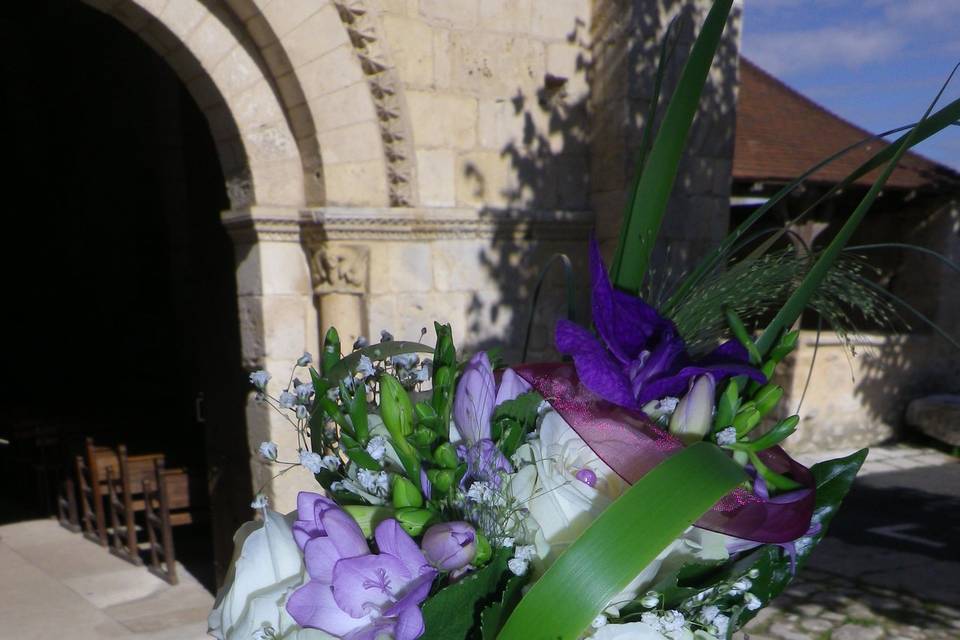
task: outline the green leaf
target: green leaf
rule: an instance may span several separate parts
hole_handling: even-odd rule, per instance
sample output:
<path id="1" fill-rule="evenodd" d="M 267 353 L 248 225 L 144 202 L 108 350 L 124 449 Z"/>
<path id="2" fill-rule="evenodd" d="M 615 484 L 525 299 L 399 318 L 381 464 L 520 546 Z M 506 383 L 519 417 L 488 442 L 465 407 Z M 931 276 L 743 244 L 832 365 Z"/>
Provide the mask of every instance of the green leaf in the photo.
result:
<path id="1" fill-rule="evenodd" d="M 494 439 L 498 441 L 498 446 L 505 456 L 510 457 L 523 441 L 523 436 L 535 426 L 538 415 L 538 409 L 543 399 L 538 393 L 532 391 L 522 394 L 514 399 L 501 403 L 495 410 L 492 420 L 493 425 Z"/>
<path id="2" fill-rule="evenodd" d="M 369 436 L 368 413 L 368 409 L 365 392 L 362 384 L 356 391 L 349 404 L 349 415 L 357 440 L 361 446 L 367 446 Z"/>
<path id="3" fill-rule="evenodd" d="M 327 378 L 331 379 L 327 372 L 341 359 L 341 343 L 336 327 L 330 327 L 326 333 L 323 344 L 323 349 L 320 360 L 321 369 Z"/>
<path id="4" fill-rule="evenodd" d="M 644 169 L 634 190 L 630 208 L 623 222 L 625 228 L 611 267 L 611 279 L 616 286 L 628 291 L 637 292 L 643 280 L 672 188 L 693 119 L 697 112 L 702 91 L 732 5 L 732 0 L 716 0 L 710 10 L 683 70 L 676 89 L 666 110 L 662 124 L 651 149 Z"/>
<path id="5" fill-rule="evenodd" d="M 830 524 L 839 509 L 868 453 L 866 448 L 849 456 L 816 464 L 811 468 L 816 488 L 816 499 L 812 523 L 819 524 L 821 529 L 814 535 L 802 537 L 795 542 L 798 572 L 803 568 L 813 550 L 826 534 Z M 751 593 L 758 597 L 764 606 L 784 590 L 794 576 L 786 553 L 775 545 L 764 545 L 733 564 L 729 572 L 729 576 L 741 576 L 755 568 L 760 574 L 753 582 Z M 741 625 L 746 623 L 755 615 L 755 611 L 744 610 L 741 616 Z"/>
<path id="6" fill-rule="evenodd" d="M 512 550 L 508 549 L 499 549 L 491 562 L 481 569 L 465 576 L 434 594 L 423 604 L 422 609 L 426 630 L 420 640 L 454 640 L 466 638 L 471 630 L 475 628 L 485 605 L 498 595 Z"/>
<path id="7" fill-rule="evenodd" d="M 627 586 L 655 557 L 723 496 L 748 478 L 743 470 L 715 445 L 700 441 L 666 459 L 631 487 L 598 517 L 529 590 L 508 620 L 500 636 L 503 640 L 537 638 L 577 639 L 607 603 Z"/>
<path id="8" fill-rule="evenodd" d="M 350 460 L 362 468 L 373 471 L 378 471 L 383 470 L 381 466 L 355 439 L 345 432 L 341 432 L 340 441 Z"/>
<path id="9" fill-rule="evenodd" d="M 495 640 L 500 630 L 521 599 L 523 586 L 529 581 L 529 573 L 520 576 L 514 575 L 508 579 L 499 602 L 495 602 L 484 609 L 481 615 L 481 631 L 483 640 Z"/>

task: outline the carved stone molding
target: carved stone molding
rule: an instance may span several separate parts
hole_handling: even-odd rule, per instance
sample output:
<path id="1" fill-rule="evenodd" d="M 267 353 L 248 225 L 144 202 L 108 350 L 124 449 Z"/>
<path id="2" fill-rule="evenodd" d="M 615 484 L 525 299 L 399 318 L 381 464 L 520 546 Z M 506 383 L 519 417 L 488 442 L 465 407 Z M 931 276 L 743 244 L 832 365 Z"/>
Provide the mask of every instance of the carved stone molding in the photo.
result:
<path id="1" fill-rule="evenodd" d="M 302 211 L 304 242 L 309 246 L 318 246 L 330 240 L 428 240 L 484 238 L 506 241 L 559 240 L 584 241 L 594 228 L 594 214 L 589 211 L 532 211 L 418 208 L 351 208 L 327 207 Z"/>
<path id="2" fill-rule="evenodd" d="M 405 207 L 417 204 L 415 172 L 415 159 L 410 126 L 402 96 L 401 82 L 397 72 L 389 57 L 376 13 L 372 9 L 370 0 L 333 0 L 345 26 L 368 83 L 379 123 L 386 161 L 389 200 L 391 206 Z"/>
<path id="3" fill-rule="evenodd" d="M 337 244 L 317 246 L 310 249 L 310 268 L 314 294 L 342 293 L 361 294 L 366 291 L 367 276 L 369 265 L 368 249 L 364 246 L 344 245 Z"/>
<path id="4" fill-rule="evenodd" d="M 268 242 L 301 242 L 302 213 L 296 209 L 264 207 L 249 207 L 241 209 L 235 209 L 221 213 L 221 220 L 235 244 L 251 244 L 259 241 Z"/>

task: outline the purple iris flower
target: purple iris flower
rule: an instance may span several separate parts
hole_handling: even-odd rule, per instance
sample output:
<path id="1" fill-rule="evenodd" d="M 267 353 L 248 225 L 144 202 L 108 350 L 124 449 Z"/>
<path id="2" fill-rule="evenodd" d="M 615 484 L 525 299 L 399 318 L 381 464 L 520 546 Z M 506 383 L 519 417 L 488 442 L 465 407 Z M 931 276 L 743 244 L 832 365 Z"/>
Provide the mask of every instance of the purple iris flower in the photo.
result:
<path id="1" fill-rule="evenodd" d="M 372 640 L 384 634 L 403 640 L 414 640 L 424 633 L 424 622 L 419 606 L 427 597 L 437 572 L 428 562 L 415 542 L 394 519 L 385 520 L 377 526 L 374 535 L 379 553 L 371 553 L 360 527 L 349 515 L 328 499 L 315 493 L 301 492 L 298 496 L 298 518 L 293 527 L 294 538 L 303 551 L 309 580 L 289 597 L 286 608 L 295 621 L 303 627 L 319 629 L 327 633 L 352 640 Z"/>
<path id="2" fill-rule="evenodd" d="M 501 472 L 512 473 L 514 468 L 491 439 L 491 420 L 496 406 L 530 390 L 531 386 L 513 371 L 508 368 L 503 374 L 498 389 L 490 361 L 485 352 L 477 352 L 467 364 L 457 386 L 453 409 L 456 428 L 465 443 L 457 447 L 458 457 L 467 463 L 467 471 L 461 481 L 461 488 L 467 488 L 471 482 L 479 480 L 490 482 L 499 489 L 501 481 Z"/>
<path id="3" fill-rule="evenodd" d="M 693 377 L 709 373 L 718 382 L 732 376 L 745 375 L 758 382 L 766 382 L 763 374 L 749 365 L 747 351 L 736 341 L 726 342 L 705 357 L 695 361 L 687 353 L 685 343 L 670 320 L 659 315 L 655 309 L 640 298 L 615 289 L 609 279 L 596 240 L 592 238 L 590 246 L 590 263 L 592 283 L 592 315 L 599 339 L 586 329 L 570 321 L 559 319 L 556 329 L 556 346 L 561 353 L 572 356 L 578 375 L 586 387 L 609 402 L 638 411 L 649 401 L 682 394 Z"/>

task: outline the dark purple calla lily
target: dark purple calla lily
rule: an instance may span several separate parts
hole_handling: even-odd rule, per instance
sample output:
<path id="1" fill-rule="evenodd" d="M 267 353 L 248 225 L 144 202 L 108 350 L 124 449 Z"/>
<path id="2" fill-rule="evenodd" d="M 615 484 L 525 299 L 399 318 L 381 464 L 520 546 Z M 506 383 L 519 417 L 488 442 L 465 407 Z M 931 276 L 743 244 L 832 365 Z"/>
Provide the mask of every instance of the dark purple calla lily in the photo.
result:
<path id="1" fill-rule="evenodd" d="M 638 411 L 648 402 L 668 396 L 680 396 L 688 386 L 691 378 L 708 373 L 718 382 L 733 376 L 744 375 L 758 382 L 766 382 L 763 374 L 749 365 L 746 350 L 735 340 L 725 343 L 703 358 L 694 361 L 687 352 L 685 343 L 670 320 L 659 315 L 655 309 L 640 298 L 615 289 L 609 279 L 594 238 L 590 245 L 590 264 L 592 284 L 592 316 L 599 338 L 577 324 L 559 319 L 556 329 L 556 346 L 561 353 L 572 356 L 580 379 L 594 393 L 612 403 Z"/>

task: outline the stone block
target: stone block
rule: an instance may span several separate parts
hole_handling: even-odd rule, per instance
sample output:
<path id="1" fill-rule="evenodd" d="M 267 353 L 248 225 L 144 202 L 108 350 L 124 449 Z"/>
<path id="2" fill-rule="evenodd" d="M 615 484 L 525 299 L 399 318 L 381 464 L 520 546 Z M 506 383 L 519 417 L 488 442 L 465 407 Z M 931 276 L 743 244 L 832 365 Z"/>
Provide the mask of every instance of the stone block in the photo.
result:
<path id="1" fill-rule="evenodd" d="M 503 151 L 507 149 L 518 149 L 523 143 L 523 139 L 525 118 L 522 109 L 518 109 L 516 101 L 506 97 L 480 99 L 478 106 L 478 145 L 482 148 Z"/>
<path id="2" fill-rule="evenodd" d="M 280 107 L 276 97 L 266 79 L 261 79 L 254 85 L 236 96 L 231 102 L 231 113 L 235 123 L 242 130 L 261 126 L 271 123 L 283 121 L 284 114 Z"/>
<path id="3" fill-rule="evenodd" d="M 304 204 L 303 169 L 298 159 L 258 166 L 251 165 L 251 171 L 254 176 L 254 188 L 256 203 L 266 205 L 272 205 L 298 206 Z"/>
<path id="4" fill-rule="evenodd" d="M 400 77 L 407 86 L 426 86 L 432 84 L 434 79 L 433 70 L 434 59 L 433 46 L 433 31 L 430 26 L 417 19 L 386 15 L 382 22 L 393 60 Z"/>
<path id="5" fill-rule="evenodd" d="M 380 331 L 386 330 L 399 337 L 406 337 L 398 333 L 397 301 L 395 294 L 385 294 L 368 296 L 368 306 L 367 310 L 368 324 L 370 334 L 369 338 L 374 341 L 379 338 Z M 371 273 L 371 286 L 373 286 L 376 278 L 386 278 L 385 274 Z M 374 245 L 371 249 L 371 254 L 382 249 Z"/>
<path id="6" fill-rule="evenodd" d="M 383 153 L 380 129 L 376 121 L 370 120 L 331 130 L 318 130 L 317 135 L 324 161 L 332 163 L 346 163 L 378 160 L 383 158 Z"/>
<path id="7" fill-rule="evenodd" d="M 206 68 L 213 68 L 236 44 L 236 40 L 225 25 L 213 16 L 209 14 L 190 35 L 187 40 L 190 49 Z"/>
<path id="8" fill-rule="evenodd" d="M 516 200 L 519 188 L 508 157 L 497 151 L 478 151 L 460 155 L 457 159 L 456 174 L 456 201 L 458 205 L 479 206 L 506 207 Z"/>
<path id="9" fill-rule="evenodd" d="M 328 205 L 357 205 L 386 206 L 388 202 L 385 167 L 382 160 L 353 163 L 333 164 L 324 163 L 324 175 L 325 193 Z"/>
<path id="10" fill-rule="evenodd" d="M 313 120 L 316 131 L 327 131 L 348 125 L 366 121 L 372 121 L 376 119 L 376 114 L 371 97 L 369 86 L 366 82 L 359 82 L 352 85 L 325 95 L 322 101 L 316 101 L 313 107 Z"/>
<path id="11" fill-rule="evenodd" d="M 209 10 L 199 0 L 186 0 L 178 2 L 171 2 L 165 6 L 158 18 L 165 26 L 182 40 L 186 40 L 188 36 L 200 23 L 206 17 L 210 15 Z"/>
<path id="12" fill-rule="evenodd" d="M 435 28 L 433 31 L 434 73 L 434 85 L 438 88 L 449 88 L 452 74 L 452 64 L 450 54 L 450 31 L 446 29 Z"/>
<path id="13" fill-rule="evenodd" d="M 311 346 L 306 343 L 306 325 L 308 314 L 307 305 L 312 304 L 307 297 L 300 295 L 270 295 L 261 297 L 263 341 L 265 351 L 271 358 L 284 359 L 292 362 Z"/>
<path id="14" fill-rule="evenodd" d="M 433 287 L 433 279 L 432 258 L 429 244 L 422 242 L 390 242 L 374 245 L 370 251 L 370 290 L 373 295 L 392 293 L 400 294 L 404 293 L 430 291 Z M 371 330 L 379 331 L 379 329 L 371 325 Z"/>
<path id="15" fill-rule="evenodd" d="M 256 64 L 249 56 L 244 48 L 239 46 L 232 49 L 216 66 L 211 73 L 220 91 L 227 99 L 241 93 L 263 78 L 262 74 Z"/>
<path id="16" fill-rule="evenodd" d="M 545 39 L 557 40 L 568 39 L 575 33 L 585 31 L 590 23 L 590 0 L 533 0 L 532 22 L 531 33 Z"/>
<path id="17" fill-rule="evenodd" d="M 455 154 L 452 150 L 444 149 L 421 149 L 416 152 L 418 188 L 421 204 L 428 206 L 453 206 L 456 201 Z"/>
<path id="18" fill-rule="evenodd" d="M 306 255 L 301 244 L 294 242 L 279 242 L 259 241 L 257 245 L 258 260 L 260 264 L 260 293 L 266 295 L 311 295 L 310 279 Z"/>
<path id="19" fill-rule="evenodd" d="M 442 147 L 466 150 L 472 148 L 476 141 L 477 100 L 473 98 L 441 93 L 430 93 L 418 91 L 407 91 L 406 96 L 415 140 L 417 147 Z"/>
<path id="20" fill-rule="evenodd" d="M 563 42 L 549 44 L 546 48 L 546 73 L 552 76 L 567 79 L 564 89 L 566 94 L 565 100 L 569 102 L 578 102 L 586 99 L 589 92 L 589 87 L 586 76 L 587 54 L 583 48 L 574 44 Z"/>
<path id="21" fill-rule="evenodd" d="M 952 395 L 945 394 L 930 396 L 914 400 L 907 407 L 906 420 L 908 425 L 937 440 L 955 447 L 960 447 L 960 395 Z"/>
<path id="22" fill-rule="evenodd" d="M 495 249 L 491 247 L 489 241 L 478 238 L 463 240 L 440 240 L 432 243 L 434 282 L 437 290 L 441 292 L 466 291 L 492 287 L 494 280 L 491 268 L 500 259 Z"/>
<path id="23" fill-rule="evenodd" d="M 532 0 L 484 0 L 480 3 L 479 12 L 479 20 L 480 28 L 488 31 L 501 32 L 528 33 L 530 28 L 532 12 Z"/>
<path id="24" fill-rule="evenodd" d="M 276 35 L 281 38 L 301 24 L 321 7 L 328 4 L 327 0 L 283 0 L 279 2 L 260 3 L 267 5 L 262 8 L 263 14 L 267 19 Z"/>
<path id="25" fill-rule="evenodd" d="M 463 29 L 471 29 L 476 26 L 478 18 L 478 5 L 481 0 L 420 0 L 419 5 L 420 15 L 431 20 L 436 20 L 453 27 Z"/>
<path id="26" fill-rule="evenodd" d="M 305 96 L 309 100 L 331 93 L 344 87 L 366 81 L 351 46 L 343 45 L 326 53 L 321 57 L 296 70 Z"/>
<path id="27" fill-rule="evenodd" d="M 294 67 L 299 67 L 342 45 L 349 44 L 349 37 L 336 9 L 332 4 L 328 4 L 298 25 L 282 39 L 286 52 Z"/>
<path id="28" fill-rule="evenodd" d="M 485 97 L 510 98 L 519 92 L 532 94 L 543 85 L 545 70 L 545 55 L 543 43 L 526 37 L 500 34 L 454 31 L 450 38 L 450 54 L 452 67 L 451 86 L 462 91 L 474 92 Z"/>

